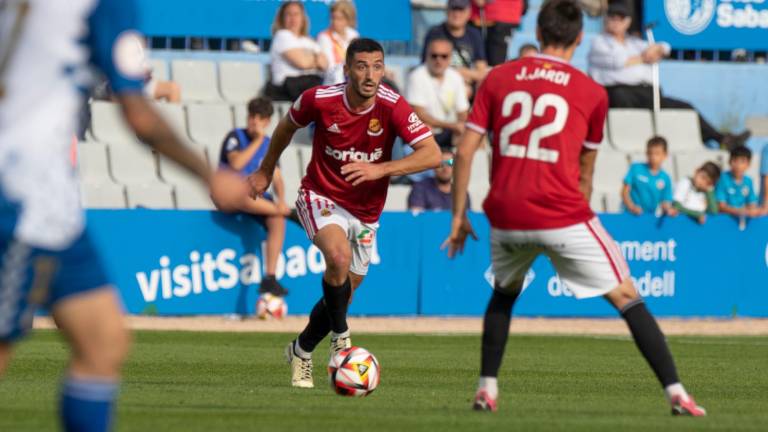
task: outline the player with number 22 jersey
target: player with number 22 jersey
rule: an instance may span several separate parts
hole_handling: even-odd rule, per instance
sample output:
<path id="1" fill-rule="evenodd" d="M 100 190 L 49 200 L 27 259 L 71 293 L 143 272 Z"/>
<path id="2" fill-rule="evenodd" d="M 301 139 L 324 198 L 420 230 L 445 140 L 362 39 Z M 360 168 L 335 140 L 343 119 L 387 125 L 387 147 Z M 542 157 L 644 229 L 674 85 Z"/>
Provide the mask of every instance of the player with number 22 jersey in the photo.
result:
<path id="1" fill-rule="evenodd" d="M 586 221 L 595 217 L 579 188 L 580 156 L 583 148 L 596 149 L 603 138 L 603 129 L 608 108 L 608 97 L 604 88 L 562 59 L 541 55 L 503 64 L 493 69 L 479 89 L 466 127 L 482 134 L 493 133 L 493 151 L 491 177 L 492 188 L 484 204 L 484 209 L 493 227 L 504 229 L 543 229 L 558 228 Z"/>

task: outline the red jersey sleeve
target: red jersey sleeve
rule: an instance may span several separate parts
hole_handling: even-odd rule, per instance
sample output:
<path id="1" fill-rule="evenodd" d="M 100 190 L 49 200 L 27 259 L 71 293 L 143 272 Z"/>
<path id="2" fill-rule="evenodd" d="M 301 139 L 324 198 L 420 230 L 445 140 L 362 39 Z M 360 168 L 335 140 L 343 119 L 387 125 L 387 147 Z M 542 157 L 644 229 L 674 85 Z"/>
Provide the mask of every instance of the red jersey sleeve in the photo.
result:
<path id="1" fill-rule="evenodd" d="M 289 110 L 288 114 L 292 121 L 299 127 L 305 127 L 315 120 L 316 114 L 315 98 L 317 88 L 312 88 L 303 92 L 294 102 Z"/>
<path id="2" fill-rule="evenodd" d="M 432 131 L 418 116 L 404 98 L 400 97 L 393 108 L 391 119 L 397 134 L 402 138 L 404 142 L 411 146 L 433 135 Z"/>
<path id="3" fill-rule="evenodd" d="M 600 99 L 593 110 L 589 119 L 587 135 L 585 143 L 582 145 L 589 149 L 598 149 L 604 137 L 605 124 L 608 111 L 609 103 L 607 94 L 605 90 L 601 88 Z"/>
<path id="4" fill-rule="evenodd" d="M 489 82 L 492 80 L 485 79 L 479 87 L 471 110 L 466 123 L 466 127 L 480 134 L 486 134 L 488 130 L 491 126 L 490 121 L 490 111 L 491 92 L 489 88 Z"/>

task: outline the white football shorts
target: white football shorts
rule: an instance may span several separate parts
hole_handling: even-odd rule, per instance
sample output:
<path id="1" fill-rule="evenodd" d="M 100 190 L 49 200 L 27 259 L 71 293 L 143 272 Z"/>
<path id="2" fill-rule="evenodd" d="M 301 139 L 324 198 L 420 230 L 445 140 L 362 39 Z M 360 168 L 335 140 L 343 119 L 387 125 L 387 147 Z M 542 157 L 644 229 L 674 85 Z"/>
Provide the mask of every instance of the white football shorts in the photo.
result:
<path id="1" fill-rule="evenodd" d="M 364 223 L 330 199 L 312 191 L 301 188 L 296 203 L 296 207 L 299 218 L 309 239 L 313 240 L 318 231 L 327 225 L 334 224 L 342 228 L 347 234 L 352 252 L 352 258 L 349 271 L 359 275 L 367 274 L 373 248 L 379 226 L 378 222 L 371 224 Z"/>
<path id="2" fill-rule="evenodd" d="M 492 228 L 491 235 L 491 251 L 493 268 L 498 282 L 502 288 L 510 287 L 513 282 L 522 282 L 535 259 L 541 254 L 546 255 L 551 261 L 560 278 L 577 298 L 588 298 L 604 295 L 620 285 L 630 274 L 629 268 L 617 244 L 603 227 L 596 217 L 586 222 L 557 229 L 529 230 L 503 230 Z"/>

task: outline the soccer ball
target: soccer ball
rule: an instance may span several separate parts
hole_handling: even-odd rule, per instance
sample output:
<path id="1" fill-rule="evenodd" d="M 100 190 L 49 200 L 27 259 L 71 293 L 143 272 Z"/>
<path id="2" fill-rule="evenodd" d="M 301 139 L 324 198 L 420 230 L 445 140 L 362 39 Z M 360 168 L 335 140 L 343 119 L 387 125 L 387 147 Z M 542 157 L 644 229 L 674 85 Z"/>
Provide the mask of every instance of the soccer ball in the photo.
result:
<path id="1" fill-rule="evenodd" d="M 270 293 L 264 293 L 259 298 L 256 304 L 256 313 L 258 318 L 263 320 L 270 319 L 281 319 L 287 315 L 287 304 L 283 298 Z"/>
<path id="2" fill-rule="evenodd" d="M 379 383 L 380 375 L 380 366 L 375 356 L 363 348 L 357 347 L 352 347 L 343 350 L 333 356 L 329 363 L 328 369 L 330 382 L 331 386 L 337 394 L 345 396 L 355 396 L 357 397 L 366 396 L 375 390 Z"/>

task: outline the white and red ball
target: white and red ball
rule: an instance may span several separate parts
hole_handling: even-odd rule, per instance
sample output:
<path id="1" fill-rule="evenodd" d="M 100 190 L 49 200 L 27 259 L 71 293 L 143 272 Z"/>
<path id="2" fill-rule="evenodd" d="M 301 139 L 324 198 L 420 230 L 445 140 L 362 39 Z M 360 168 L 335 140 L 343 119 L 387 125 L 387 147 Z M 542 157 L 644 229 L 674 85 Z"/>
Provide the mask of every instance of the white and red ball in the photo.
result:
<path id="1" fill-rule="evenodd" d="M 287 304 L 283 298 L 270 293 L 263 293 L 258 299 L 256 306 L 256 314 L 259 319 L 281 319 L 287 315 Z"/>
<path id="2" fill-rule="evenodd" d="M 345 396 L 353 396 L 357 397 L 366 396 L 375 390 L 379 383 L 380 377 L 380 366 L 375 356 L 363 348 L 357 347 L 353 347 L 343 350 L 333 356 L 329 363 L 328 369 L 330 382 L 331 386 L 337 394 Z"/>

